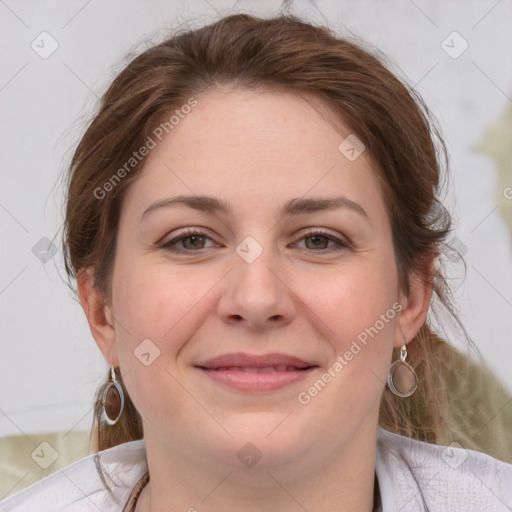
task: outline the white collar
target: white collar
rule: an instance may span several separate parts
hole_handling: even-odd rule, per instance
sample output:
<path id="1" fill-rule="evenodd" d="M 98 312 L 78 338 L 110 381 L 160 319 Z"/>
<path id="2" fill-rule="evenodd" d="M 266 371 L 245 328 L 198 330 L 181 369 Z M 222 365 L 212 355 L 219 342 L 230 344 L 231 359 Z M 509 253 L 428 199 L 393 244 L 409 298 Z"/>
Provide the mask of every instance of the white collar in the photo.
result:
<path id="1" fill-rule="evenodd" d="M 376 460 L 376 472 L 379 483 L 383 508 L 383 512 L 444 512 L 448 510 L 461 512 L 476 511 L 510 512 L 512 508 L 512 465 L 497 460 L 483 453 L 456 447 L 446 447 L 414 440 L 389 432 L 379 426 Z"/>
<path id="2" fill-rule="evenodd" d="M 376 472 L 379 483 L 383 512 L 435 512 L 480 510 L 503 512 L 512 510 L 512 465 L 501 462 L 485 454 L 460 448 L 448 448 L 409 439 L 387 431 L 379 427 L 376 458 Z M 125 505 L 134 487 L 147 470 L 147 464 L 144 440 L 136 440 L 89 456 L 62 469 L 0 502 L 0 511 L 7 512 L 67 511 L 71 512 L 89 511 L 97 508 L 103 512 L 119 512 Z M 106 481 L 102 480 L 97 470 L 101 465 Z M 110 487 L 114 492 L 109 492 L 106 486 Z"/>

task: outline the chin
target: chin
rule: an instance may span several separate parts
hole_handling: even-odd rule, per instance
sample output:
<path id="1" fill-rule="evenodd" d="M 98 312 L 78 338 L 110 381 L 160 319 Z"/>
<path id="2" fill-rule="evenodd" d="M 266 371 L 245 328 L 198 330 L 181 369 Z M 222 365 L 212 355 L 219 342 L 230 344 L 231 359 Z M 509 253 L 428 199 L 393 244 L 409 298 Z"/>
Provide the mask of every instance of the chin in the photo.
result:
<path id="1" fill-rule="evenodd" d="M 225 417 L 223 424 L 234 438 L 223 436 L 226 442 L 231 445 L 231 450 L 235 450 L 238 456 L 243 458 L 246 452 L 250 456 L 253 449 L 256 457 L 261 451 L 261 464 L 268 465 L 276 465 L 288 462 L 304 448 L 306 440 L 311 437 L 312 443 L 316 437 L 313 428 L 308 429 L 307 425 L 300 424 L 291 409 L 286 411 L 272 412 L 259 412 L 239 414 L 229 417 Z M 308 431 L 312 434 L 308 437 Z"/>

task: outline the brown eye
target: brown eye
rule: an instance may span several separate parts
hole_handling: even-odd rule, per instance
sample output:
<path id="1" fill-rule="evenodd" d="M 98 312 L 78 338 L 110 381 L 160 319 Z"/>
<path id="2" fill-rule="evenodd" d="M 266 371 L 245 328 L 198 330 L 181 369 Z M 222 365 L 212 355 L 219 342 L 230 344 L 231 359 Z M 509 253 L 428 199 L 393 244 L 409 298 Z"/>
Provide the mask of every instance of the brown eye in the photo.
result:
<path id="1" fill-rule="evenodd" d="M 175 253 L 197 252 L 203 249 L 207 249 L 214 245 L 206 245 L 208 241 L 211 241 L 210 237 L 206 236 L 206 234 L 202 232 L 194 230 L 187 230 L 189 231 L 182 232 L 181 235 L 174 238 L 161 244 L 160 247 L 168 251 Z"/>
<path id="2" fill-rule="evenodd" d="M 307 241 L 305 246 L 309 249 L 326 249 L 328 245 L 330 240 L 327 236 L 321 235 L 315 235 L 306 237 L 305 236 L 305 240 L 309 240 L 312 242 L 309 247 Z"/>
<path id="3" fill-rule="evenodd" d="M 182 242 L 184 248 L 187 249 L 200 249 L 204 248 L 205 237 L 204 237 L 197 235 L 193 235 L 185 237 L 184 237 L 178 240 Z M 190 240 L 190 244 L 185 243 Z M 186 246 L 189 245 L 188 247 Z"/>
<path id="4" fill-rule="evenodd" d="M 304 245 L 302 248 L 316 252 L 338 252 L 350 248 L 350 244 L 341 240 L 326 232 L 317 230 L 305 234 L 300 241 L 305 240 Z"/>

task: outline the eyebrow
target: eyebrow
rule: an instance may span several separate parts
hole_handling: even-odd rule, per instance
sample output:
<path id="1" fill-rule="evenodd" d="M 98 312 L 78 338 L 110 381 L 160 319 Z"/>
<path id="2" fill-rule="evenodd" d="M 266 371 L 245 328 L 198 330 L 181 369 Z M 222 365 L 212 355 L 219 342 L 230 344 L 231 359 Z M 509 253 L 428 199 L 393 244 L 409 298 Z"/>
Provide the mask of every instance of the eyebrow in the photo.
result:
<path id="1" fill-rule="evenodd" d="M 369 217 L 365 210 L 357 203 L 343 196 L 329 198 L 298 198 L 288 201 L 281 210 L 281 216 L 298 215 L 342 208 L 347 208 L 359 214 L 368 221 Z M 179 196 L 156 201 L 149 206 L 143 213 L 141 217 L 141 223 L 149 213 L 160 209 L 167 208 L 178 205 L 183 205 L 189 208 L 208 213 L 219 213 L 227 215 L 232 212 L 232 208 L 229 202 L 214 197 L 193 195 L 195 196 Z"/>

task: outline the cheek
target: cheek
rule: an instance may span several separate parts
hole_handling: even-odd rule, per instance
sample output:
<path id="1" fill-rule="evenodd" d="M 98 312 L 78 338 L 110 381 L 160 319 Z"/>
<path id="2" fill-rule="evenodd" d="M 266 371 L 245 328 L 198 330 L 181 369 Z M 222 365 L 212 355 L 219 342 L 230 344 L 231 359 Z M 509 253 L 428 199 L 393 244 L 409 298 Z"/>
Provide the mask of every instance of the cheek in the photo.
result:
<path id="1" fill-rule="evenodd" d="M 329 338 L 335 340 L 336 347 L 338 352 L 347 350 L 352 340 L 358 339 L 363 340 L 370 329 L 374 335 L 368 339 L 376 337 L 373 327 L 386 336 L 391 333 L 396 315 L 396 306 L 398 298 L 396 276 L 392 265 L 354 265 L 341 270 L 327 279 L 308 282 L 306 289 L 309 297 L 309 302 L 315 311 L 325 324 L 330 334 Z"/>
<path id="2" fill-rule="evenodd" d="M 159 347 L 168 364 L 174 365 L 173 359 L 187 340 L 191 338 L 198 328 L 202 317 L 206 314 L 207 309 L 212 307 L 208 292 L 220 278 L 211 273 L 200 273 L 191 269 L 179 268 L 174 270 L 164 263 L 152 264 L 126 265 L 121 261 L 117 267 L 118 271 L 113 280 L 113 303 L 114 313 L 119 326 L 115 331 L 119 352 L 133 353 L 143 340 L 149 339 Z"/>
<path id="3" fill-rule="evenodd" d="M 348 410 L 356 418 L 365 416 L 369 410 L 377 409 L 381 393 L 386 381 L 395 333 L 395 325 L 401 307 L 398 300 L 396 274 L 392 263 L 383 261 L 370 265 L 352 265 L 338 272 L 330 278 L 308 282 L 308 294 L 311 298 L 309 304 L 315 313 L 324 335 L 332 347 L 332 363 L 324 377 L 330 382 L 325 386 L 311 382 L 307 384 L 323 391 L 317 393 L 312 389 L 314 407 L 318 407 L 319 413 L 330 409 L 334 425 L 345 418 Z M 340 408 L 329 407 L 334 403 L 338 404 Z"/>
<path id="4" fill-rule="evenodd" d="M 138 411 L 146 421 L 156 424 L 165 424 L 176 415 L 185 415 L 188 408 L 193 408 L 193 404 L 179 383 L 183 380 L 176 363 L 181 350 L 193 335 L 196 329 L 194 319 L 204 312 L 205 303 L 199 299 L 206 294 L 204 288 L 208 283 L 198 284 L 193 273 L 182 272 L 180 276 L 170 275 L 169 268 L 164 265 L 135 265 L 125 266 L 125 262 L 119 260 L 113 280 L 113 308 L 116 321 L 116 344 L 124 381 L 130 396 Z"/>

